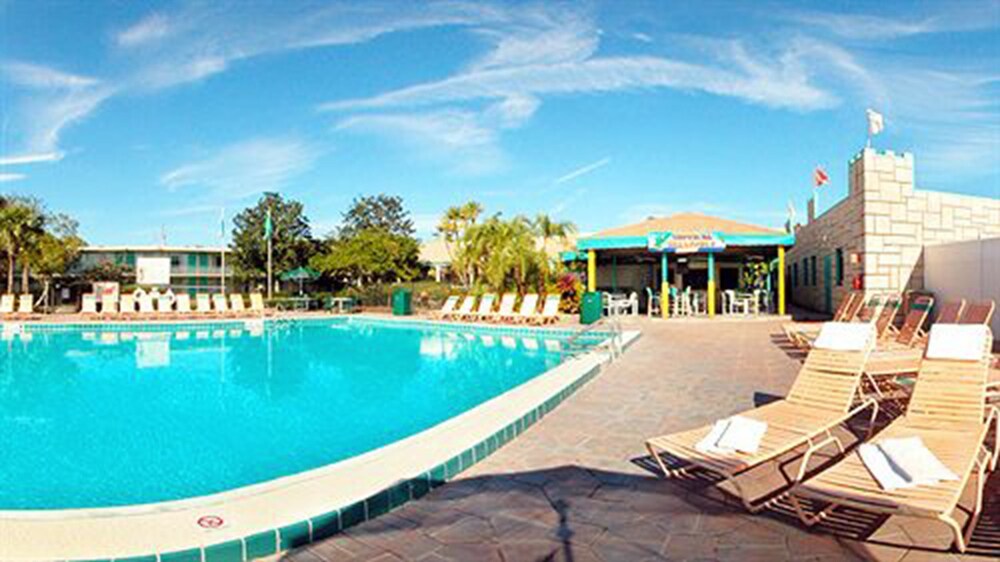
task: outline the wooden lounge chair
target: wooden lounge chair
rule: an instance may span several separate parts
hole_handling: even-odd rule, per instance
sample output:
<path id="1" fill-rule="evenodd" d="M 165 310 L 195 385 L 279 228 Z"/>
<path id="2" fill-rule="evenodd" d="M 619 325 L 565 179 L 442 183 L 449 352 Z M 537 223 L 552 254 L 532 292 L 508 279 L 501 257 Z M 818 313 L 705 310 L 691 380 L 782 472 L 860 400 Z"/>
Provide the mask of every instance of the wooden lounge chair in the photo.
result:
<path id="1" fill-rule="evenodd" d="M 878 347 L 869 358 L 866 368 L 866 373 L 872 377 L 898 376 L 916 373 L 920 365 L 925 342 L 923 326 L 933 305 L 933 297 L 918 297 L 906 316 L 903 324 L 891 340 L 880 342 Z"/>
<path id="2" fill-rule="evenodd" d="M 95 294 L 83 294 L 81 301 L 81 314 L 86 315 L 95 316 L 98 314 L 97 307 L 97 299 Z M 8 295 L 3 295 L 0 299 L 0 312 L 5 311 L 4 300 L 8 298 Z M 13 305 L 13 295 L 9 295 L 10 299 L 11 309 Z"/>
<path id="3" fill-rule="evenodd" d="M 958 301 L 950 301 L 943 304 L 936 317 L 935 323 L 958 323 L 965 308 L 966 302 L 963 298 Z"/>
<path id="4" fill-rule="evenodd" d="M 960 324 L 976 324 L 989 325 L 995 309 L 995 302 L 991 300 L 987 301 L 975 302 L 967 304 L 958 322 Z"/>
<path id="5" fill-rule="evenodd" d="M 884 338 L 892 334 L 895 329 L 894 324 L 895 319 L 899 312 L 901 304 L 901 299 L 897 296 L 888 296 L 875 320 L 877 337 Z"/>
<path id="6" fill-rule="evenodd" d="M 471 313 L 475 304 L 476 296 L 469 295 L 463 298 L 461 305 L 458 309 L 446 314 L 442 314 L 442 319 L 459 319 Z"/>
<path id="7" fill-rule="evenodd" d="M 126 317 L 134 316 L 136 312 L 136 303 L 135 296 L 130 293 L 120 295 L 119 306 L 119 314 Z"/>
<path id="8" fill-rule="evenodd" d="M 932 328 L 927 353 L 921 365 L 913 392 L 905 413 L 879 433 L 878 439 L 920 437 L 924 444 L 959 479 L 890 490 L 883 489 L 857 453 L 852 453 L 815 477 L 797 485 L 790 497 L 797 514 L 804 523 L 811 526 L 842 506 L 870 512 L 940 520 L 952 530 L 956 548 L 963 553 L 981 510 L 986 473 L 996 468 L 999 447 L 998 409 L 991 405 L 983 416 L 992 337 L 988 327 L 935 324 Z M 975 504 L 964 532 L 954 517 L 960 499 L 974 473 L 976 477 Z M 972 357 L 955 351 L 954 338 L 967 339 L 978 353 Z M 829 504 L 815 513 L 808 513 L 799 497 L 806 497 Z M 987 437 L 991 431 L 994 436 L 993 448 L 987 448 Z"/>
<path id="9" fill-rule="evenodd" d="M 233 293 L 229 295 L 230 304 L 230 308 L 234 316 L 235 315 L 245 315 L 246 311 L 245 303 L 242 294 L 238 293 Z"/>
<path id="10" fill-rule="evenodd" d="M 475 311 L 466 316 L 466 320 L 485 320 L 489 318 L 493 315 L 493 305 L 496 300 L 496 295 L 491 293 L 483 295 L 480 299 L 479 304 Z"/>
<path id="11" fill-rule="evenodd" d="M 441 309 L 432 313 L 433 316 L 437 318 L 442 318 L 451 314 L 454 310 L 459 301 L 460 297 L 457 295 L 449 295 L 442 305 Z"/>
<path id="12" fill-rule="evenodd" d="M 196 296 L 196 313 L 203 316 L 212 314 L 213 313 L 211 304 L 210 295 L 206 293 L 198 293 Z"/>
<path id="13" fill-rule="evenodd" d="M 860 323 L 831 323 L 825 324 L 816 346 L 809 353 L 786 398 L 761 407 L 743 412 L 739 416 L 768 423 L 767 429 L 756 453 L 728 452 L 703 452 L 698 445 L 714 428 L 710 425 L 652 438 L 646 441 L 646 447 L 666 477 L 684 476 L 694 469 L 701 469 L 720 476 L 732 486 L 748 511 L 755 512 L 767 506 L 777 494 L 772 493 L 756 498 L 750 496 L 741 482 L 741 477 L 756 468 L 775 461 L 787 453 L 804 448 L 799 472 L 787 485 L 802 480 L 813 454 L 834 444 L 842 454 L 846 447 L 832 431 L 866 410 L 871 412 L 868 425 L 869 435 L 878 412 L 878 404 L 874 399 L 861 397 L 860 390 L 864 365 L 875 343 L 874 325 Z M 681 463 L 669 469 L 662 456 L 664 452 Z"/>
<path id="14" fill-rule="evenodd" d="M 810 342 L 817 336 L 823 323 L 797 323 L 793 322 L 782 325 L 785 336 L 797 347 L 808 347 Z M 852 291 L 844 296 L 833 315 L 832 322 L 847 322 L 851 321 L 864 302 L 863 292 L 858 291 Z"/>
<path id="15" fill-rule="evenodd" d="M 558 294 L 550 294 L 545 297 L 541 314 L 533 321 L 538 324 L 541 325 L 558 322 L 559 318 L 558 314 L 562 296 Z"/>
<path id="16" fill-rule="evenodd" d="M 532 321 L 537 315 L 537 308 L 539 296 L 535 293 L 530 293 L 525 295 L 517 312 L 509 317 L 510 320 L 515 323 L 526 323 Z"/>
<path id="17" fill-rule="evenodd" d="M 848 312 L 852 318 L 848 323 L 871 323 L 875 325 L 881 316 L 884 309 L 892 300 L 891 297 L 879 295 L 874 295 L 864 302 L 863 306 L 859 305 L 857 309 Z M 819 333 L 804 333 L 800 334 L 798 339 L 799 347 L 807 349 L 811 348 Z M 860 298 L 855 301 L 863 301 Z"/>

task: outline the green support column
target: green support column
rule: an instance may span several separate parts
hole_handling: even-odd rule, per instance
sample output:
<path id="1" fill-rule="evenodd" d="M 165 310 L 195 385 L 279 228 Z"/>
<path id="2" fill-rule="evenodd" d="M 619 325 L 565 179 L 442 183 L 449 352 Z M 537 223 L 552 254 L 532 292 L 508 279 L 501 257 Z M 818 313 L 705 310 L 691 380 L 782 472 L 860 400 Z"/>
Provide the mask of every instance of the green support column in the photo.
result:
<path id="1" fill-rule="evenodd" d="M 669 271 L 668 266 L 668 254 L 665 252 L 661 254 L 661 313 L 664 318 L 669 317 L 670 301 L 670 293 L 669 288 L 670 286 L 668 278 Z"/>
<path id="2" fill-rule="evenodd" d="M 708 255 L 708 272 L 707 295 L 708 313 L 709 317 L 715 317 L 715 266 L 714 253 L 709 252 Z"/>

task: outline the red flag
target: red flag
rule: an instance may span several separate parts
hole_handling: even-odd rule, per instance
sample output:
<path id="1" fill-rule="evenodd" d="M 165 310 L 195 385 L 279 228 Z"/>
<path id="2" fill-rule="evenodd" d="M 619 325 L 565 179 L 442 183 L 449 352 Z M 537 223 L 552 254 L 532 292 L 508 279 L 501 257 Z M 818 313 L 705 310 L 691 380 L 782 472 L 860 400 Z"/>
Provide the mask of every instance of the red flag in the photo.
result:
<path id="1" fill-rule="evenodd" d="M 814 171 L 813 177 L 815 186 L 818 187 L 828 183 L 829 177 L 825 171 L 819 166 L 817 166 Z"/>

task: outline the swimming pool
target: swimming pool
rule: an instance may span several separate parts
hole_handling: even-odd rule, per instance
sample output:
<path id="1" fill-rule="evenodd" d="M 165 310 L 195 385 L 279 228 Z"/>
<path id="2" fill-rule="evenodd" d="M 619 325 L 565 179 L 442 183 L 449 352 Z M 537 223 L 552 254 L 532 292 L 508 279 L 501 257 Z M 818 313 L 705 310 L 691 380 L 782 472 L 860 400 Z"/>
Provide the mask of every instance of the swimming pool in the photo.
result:
<path id="1" fill-rule="evenodd" d="M 356 456 L 419 433 L 486 402 L 560 364 L 566 357 L 567 332 L 502 331 L 435 324 L 379 322 L 353 319 L 326 319 L 242 324 L 127 326 L 41 328 L 25 334 L 6 334 L 0 350 L 0 502 L 0 510 L 44 510 L 109 507 L 178 500 L 213 494 L 307 471 Z M 605 336 L 596 335 L 582 343 L 590 346 Z"/>

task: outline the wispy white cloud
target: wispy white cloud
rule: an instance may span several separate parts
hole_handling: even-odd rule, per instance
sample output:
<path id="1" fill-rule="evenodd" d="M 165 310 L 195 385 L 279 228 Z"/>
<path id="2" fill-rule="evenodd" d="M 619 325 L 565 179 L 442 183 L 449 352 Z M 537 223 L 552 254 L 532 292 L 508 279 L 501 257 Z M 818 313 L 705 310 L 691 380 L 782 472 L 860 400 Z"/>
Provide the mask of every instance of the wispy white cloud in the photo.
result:
<path id="1" fill-rule="evenodd" d="M 162 13 L 153 13 L 143 18 L 138 22 L 116 34 L 115 41 L 120 47 L 135 47 L 145 45 L 168 37 L 176 28 L 174 24 L 169 17 Z"/>
<path id="2" fill-rule="evenodd" d="M 444 109 L 435 111 L 407 113 L 369 113 L 350 116 L 340 121 L 337 126 L 337 130 L 375 133 L 390 142 L 402 144 L 411 153 L 423 159 L 445 163 L 455 171 L 462 174 L 481 174 L 496 170 L 503 164 L 503 158 L 497 147 L 497 132 L 483 122 L 481 115 L 475 112 L 455 109 Z"/>
<path id="3" fill-rule="evenodd" d="M 160 176 L 160 184 L 170 190 L 190 189 L 195 190 L 198 206 L 216 205 L 266 191 L 275 191 L 287 186 L 290 180 L 310 169 L 318 154 L 317 150 L 302 140 L 291 138 L 257 138 L 225 146 L 212 155 L 180 166 Z"/>
<path id="4" fill-rule="evenodd" d="M 12 140 L 5 143 L 5 153 L 0 154 L 0 165 L 24 165 L 59 161 L 64 155 L 58 144 L 65 128 L 86 118 L 113 94 L 113 88 L 96 78 L 69 73 L 58 69 L 14 61 L 0 65 L 0 72 L 10 84 L 19 89 L 8 92 L 12 100 L 9 106 L 10 110 L 7 116 L 12 127 Z M 12 150 L 6 147 L 11 145 L 16 147 Z"/>
<path id="5" fill-rule="evenodd" d="M 0 157 L 0 166 L 9 166 L 48 162 L 55 162 L 61 160 L 65 155 L 61 152 L 48 152 L 44 153 L 22 154 Z"/>
<path id="6" fill-rule="evenodd" d="M 6 173 L 0 172 L 0 183 L 11 182 L 21 180 L 27 177 L 23 174 L 17 173 Z"/>
<path id="7" fill-rule="evenodd" d="M 586 165 L 582 166 L 567 173 L 554 180 L 553 184 L 557 185 L 565 183 L 586 175 L 611 163 L 611 157 L 605 157 Z"/>
<path id="8" fill-rule="evenodd" d="M 1000 26 L 997 17 L 1000 13 L 1000 9 L 995 2 L 975 2 L 965 1 L 950 3 L 946 9 L 931 13 L 921 13 L 921 7 L 917 6 L 908 13 L 897 13 L 890 17 L 865 13 L 839 13 L 815 11 L 779 13 L 778 17 L 795 23 L 825 30 L 844 39 L 880 41 L 925 34 L 982 30 Z"/>

